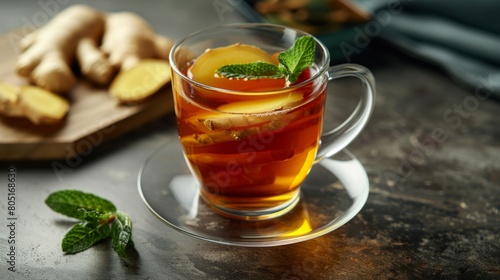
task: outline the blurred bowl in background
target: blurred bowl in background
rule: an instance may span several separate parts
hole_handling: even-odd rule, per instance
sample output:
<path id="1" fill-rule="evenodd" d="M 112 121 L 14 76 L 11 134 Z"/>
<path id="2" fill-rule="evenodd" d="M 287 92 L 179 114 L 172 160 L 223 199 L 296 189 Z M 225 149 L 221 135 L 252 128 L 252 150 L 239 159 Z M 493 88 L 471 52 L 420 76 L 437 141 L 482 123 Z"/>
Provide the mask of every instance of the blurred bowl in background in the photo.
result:
<path id="1" fill-rule="evenodd" d="M 364 53 L 368 50 L 370 41 L 363 32 L 365 26 L 372 18 L 371 14 L 363 9 L 353 1 L 345 0 L 246 0 L 236 6 L 240 13 L 252 22 L 264 22 L 285 25 L 307 32 L 315 36 L 323 42 L 329 49 L 331 56 L 331 63 L 349 62 L 354 58 Z"/>

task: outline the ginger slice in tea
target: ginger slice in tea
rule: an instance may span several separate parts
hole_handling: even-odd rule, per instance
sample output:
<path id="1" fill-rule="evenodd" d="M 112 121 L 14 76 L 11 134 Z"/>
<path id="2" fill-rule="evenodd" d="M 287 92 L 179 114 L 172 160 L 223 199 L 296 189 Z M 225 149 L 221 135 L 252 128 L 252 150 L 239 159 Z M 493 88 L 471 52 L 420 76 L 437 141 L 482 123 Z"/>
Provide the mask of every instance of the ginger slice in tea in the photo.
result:
<path id="1" fill-rule="evenodd" d="M 273 112 L 280 109 L 292 108 L 296 104 L 302 100 L 302 92 L 294 91 L 284 95 L 280 94 L 273 97 L 268 97 L 260 99 L 228 103 L 220 106 L 216 109 L 225 113 L 208 113 L 196 116 L 188 120 L 203 131 L 210 131 L 222 129 L 223 130 L 254 126 L 259 126 L 268 122 L 274 121 L 282 117 L 282 113 L 278 114 Z M 201 124 L 201 129 L 199 126 Z"/>
<path id="2" fill-rule="evenodd" d="M 303 96 L 302 92 L 298 91 L 293 91 L 288 93 L 282 94 L 278 94 L 275 96 L 269 97 L 265 97 L 261 99 L 252 100 L 235 102 L 230 103 L 222 105 L 217 108 L 219 111 L 232 113 L 243 114 L 250 114 L 271 112 L 277 110 L 286 108 L 290 108 L 297 103 L 302 100 Z"/>
<path id="3" fill-rule="evenodd" d="M 231 89 L 223 86 L 227 84 L 227 79 L 223 77 L 217 77 L 216 73 L 219 68 L 228 64 L 249 63 L 259 61 L 270 63 L 274 63 L 272 57 L 265 51 L 257 47 L 250 45 L 237 43 L 228 46 L 210 49 L 208 49 L 201 55 L 197 58 L 191 67 L 188 72 L 188 77 L 192 78 L 195 81 L 206 85 Z M 239 90 L 242 88 L 238 87 L 232 89 Z"/>
<path id="4" fill-rule="evenodd" d="M 205 115 L 202 117 L 198 117 L 197 120 L 202 126 L 210 131 L 217 130 L 227 130 L 255 126 L 259 126 L 271 121 L 278 119 L 279 117 L 275 115 L 253 116 L 255 115 L 242 115 L 220 114 L 215 114 L 213 115 Z"/>
<path id="5" fill-rule="evenodd" d="M 283 128 L 285 124 L 284 124 L 280 118 L 267 122 L 259 126 L 255 126 L 237 130 L 225 129 L 215 130 L 210 132 L 190 135 L 182 137 L 182 142 L 186 144 L 199 145 L 215 144 L 220 143 L 232 141 L 237 141 L 242 140 L 248 137 L 262 133 L 273 131 Z"/>

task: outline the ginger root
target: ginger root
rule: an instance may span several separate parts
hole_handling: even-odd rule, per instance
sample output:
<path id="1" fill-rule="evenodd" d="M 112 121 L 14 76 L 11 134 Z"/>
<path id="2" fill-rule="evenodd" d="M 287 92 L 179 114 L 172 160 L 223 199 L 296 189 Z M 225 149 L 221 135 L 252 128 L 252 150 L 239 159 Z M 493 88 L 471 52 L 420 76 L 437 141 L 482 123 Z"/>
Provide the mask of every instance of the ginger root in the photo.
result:
<path id="1" fill-rule="evenodd" d="M 61 93 L 68 92 L 76 82 L 76 78 L 71 68 L 72 63 L 77 61 L 82 76 L 94 83 L 103 86 L 108 86 L 120 70 L 126 70 L 132 67 L 140 61 L 146 59 L 159 59 L 168 61 L 169 52 L 173 45 L 171 40 L 163 36 L 156 34 L 150 25 L 138 15 L 128 12 L 106 14 L 84 5 L 74 5 L 55 16 L 48 24 L 24 37 L 19 44 L 21 52 L 16 67 L 19 75 L 29 78 L 31 82 L 50 91 Z"/>
<path id="2" fill-rule="evenodd" d="M 155 59 L 144 59 L 138 61 L 135 65 L 128 69 L 121 71 L 113 81 L 109 90 L 111 95 L 117 99 L 122 103 L 136 103 L 145 99 L 158 91 L 162 87 L 169 82 L 171 78 L 170 65 L 167 61 Z"/>
<path id="3" fill-rule="evenodd" d="M 118 74 L 111 83 L 109 90 L 112 96 L 122 103 L 136 103 L 145 99 L 156 92 L 164 85 L 170 81 L 170 66 L 168 62 L 168 56 L 173 44 L 171 40 L 163 36 L 156 34 L 148 23 L 137 15 L 127 12 L 108 14 L 106 21 L 106 27 L 102 42 L 101 50 L 107 55 L 110 63 L 114 68 L 119 70 Z"/>
<path id="4" fill-rule="evenodd" d="M 98 11 L 83 5 L 74 5 L 61 12 L 44 26 L 38 30 L 24 37 L 20 44 L 21 53 L 17 61 L 16 70 L 19 75 L 29 78 L 33 83 L 50 91 L 64 93 L 70 90 L 76 81 L 76 77 L 72 71 L 71 66 L 76 57 L 77 49 L 80 43 L 86 39 L 96 42 L 102 37 L 105 25 L 105 16 Z M 87 61 L 87 59 L 102 61 L 94 56 L 79 55 L 80 65 L 88 65 L 93 63 Z"/>
<path id="5" fill-rule="evenodd" d="M 102 42 L 101 50 L 107 55 L 110 62 L 116 69 L 126 70 L 137 64 L 140 60 L 147 59 L 155 59 L 168 60 L 168 56 L 173 43 L 170 39 L 155 33 L 149 24 L 143 19 L 137 15 L 129 12 L 123 12 L 119 13 L 114 13 L 107 15 L 106 22 L 106 26 Z"/>
<path id="6" fill-rule="evenodd" d="M 54 93 L 66 93 L 70 91 L 78 79 L 71 66 L 78 66 L 82 77 L 100 86 L 110 86 L 111 95 L 123 103 L 136 103 L 153 94 L 170 81 L 170 68 L 167 57 L 174 43 L 169 39 L 155 33 L 149 24 L 139 16 L 128 12 L 106 14 L 85 5 L 73 5 L 57 15 L 44 26 L 25 36 L 19 43 L 20 53 L 16 66 L 16 72 L 21 76 L 28 78 L 34 86 L 19 87 L 3 83 L 0 84 L 0 113 L 7 116 L 26 117 L 36 124 L 54 123 L 62 120 L 69 110 L 68 100 L 55 95 Z"/>

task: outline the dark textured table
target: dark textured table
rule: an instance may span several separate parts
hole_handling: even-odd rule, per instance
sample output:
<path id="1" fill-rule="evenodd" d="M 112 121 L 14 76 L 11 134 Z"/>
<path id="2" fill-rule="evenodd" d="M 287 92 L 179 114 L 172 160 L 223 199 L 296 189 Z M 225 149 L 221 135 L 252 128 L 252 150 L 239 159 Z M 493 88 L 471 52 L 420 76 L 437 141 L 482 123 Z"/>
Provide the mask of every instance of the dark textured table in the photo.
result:
<path id="1" fill-rule="evenodd" d="M 137 179 L 142 163 L 159 147 L 169 141 L 176 141 L 175 118 L 170 115 L 96 148 L 76 166 L 63 173 L 56 173 L 49 162 L 4 162 L 0 164 L 0 200 L 2 225 L 0 231 L 1 279 L 500 279 L 500 137 L 499 102 L 488 97 L 484 90 L 462 88 L 438 69 L 409 57 L 383 42 L 374 39 L 369 50 L 355 61 L 370 68 L 376 77 L 378 94 L 373 117 L 364 132 L 348 148 L 364 165 L 370 180 L 370 195 L 365 206 L 358 215 L 343 227 L 324 236 L 303 243 L 269 248 L 245 248 L 214 244 L 183 235 L 162 223 L 149 211 L 138 194 Z M 64 188 L 74 188 L 94 193 L 112 200 L 118 208 L 130 214 L 134 222 L 133 238 L 136 246 L 128 261 L 120 260 L 107 242 L 100 243 L 86 251 L 75 255 L 64 255 L 60 248 L 60 241 L 72 221 L 51 211 L 43 202 L 49 193 Z M 125 10 L 135 11 L 148 18 L 159 31 L 176 39 L 207 25 L 241 20 L 235 9 L 215 10 L 215 1 L 154 1 L 144 2 L 126 1 L 101 3 L 96 1 L 95 6 L 108 11 Z M 330 89 L 329 108 L 326 118 L 327 126 L 337 122 L 351 110 L 357 96 L 350 93 L 359 89 L 358 82 L 346 79 L 334 83 Z M 15 272 L 8 271 L 9 235 L 7 208 L 7 176 L 10 167 L 14 167 L 17 181 L 16 203 L 18 218 L 15 230 L 16 248 Z M 23 18 L 29 18 L 42 8 L 38 2 L 9 1 L 1 4 L 0 21 L 4 32 L 23 24 Z M 239 1 L 219 1 L 233 4 Z"/>

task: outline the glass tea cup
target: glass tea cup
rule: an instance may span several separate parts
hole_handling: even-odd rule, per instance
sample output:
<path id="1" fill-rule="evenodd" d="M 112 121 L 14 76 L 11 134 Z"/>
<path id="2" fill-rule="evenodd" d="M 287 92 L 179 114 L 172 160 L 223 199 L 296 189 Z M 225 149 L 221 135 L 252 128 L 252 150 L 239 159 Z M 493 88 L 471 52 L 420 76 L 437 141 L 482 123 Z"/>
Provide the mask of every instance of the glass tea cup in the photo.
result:
<path id="1" fill-rule="evenodd" d="M 370 71 L 360 65 L 344 64 L 330 67 L 330 56 L 326 47 L 315 37 L 315 60 L 295 84 L 281 87 L 269 86 L 269 80 L 261 79 L 238 82 L 236 87 L 214 86 L 193 79 L 189 69 L 197 58 L 208 50 L 239 44 L 255 46 L 272 55 L 290 48 L 299 37 L 312 35 L 292 28 L 273 24 L 245 23 L 223 25 L 194 33 L 178 42 L 169 53 L 172 72 L 172 85 L 178 132 L 185 159 L 192 173 L 199 180 L 201 197 L 218 213 L 229 218 L 248 220 L 264 220 L 280 216 L 290 211 L 299 201 L 301 184 L 315 163 L 344 149 L 363 130 L 372 113 L 375 95 L 374 79 Z M 359 78 L 365 86 L 357 107 L 343 123 L 330 131 L 322 133 L 324 111 L 328 83 L 336 78 L 351 76 Z M 198 68 L 211 67 L 211 61 L 207 60 Z M 254 83 L 249 91 L 245 83 Z M 227 53 L 229 62 L 232 54 Z"/>

